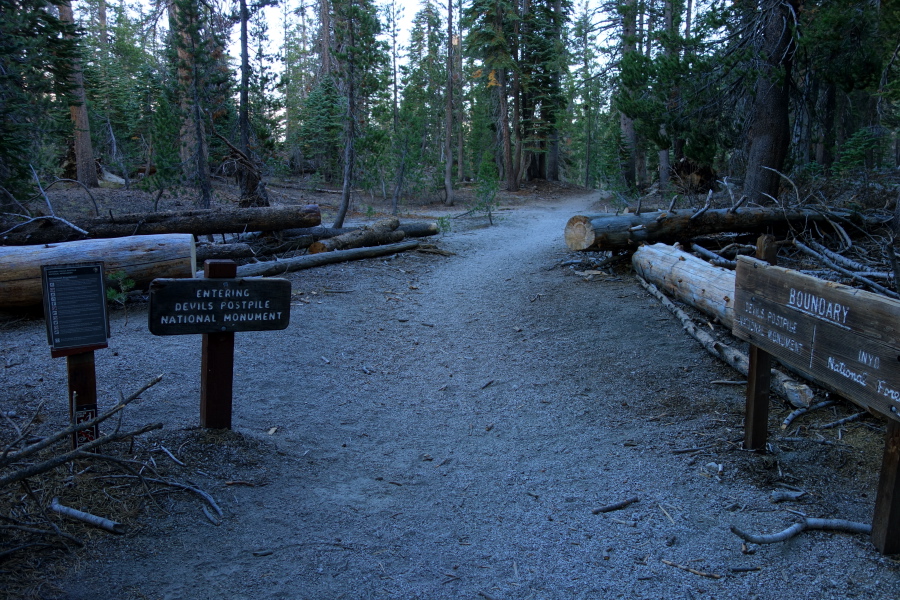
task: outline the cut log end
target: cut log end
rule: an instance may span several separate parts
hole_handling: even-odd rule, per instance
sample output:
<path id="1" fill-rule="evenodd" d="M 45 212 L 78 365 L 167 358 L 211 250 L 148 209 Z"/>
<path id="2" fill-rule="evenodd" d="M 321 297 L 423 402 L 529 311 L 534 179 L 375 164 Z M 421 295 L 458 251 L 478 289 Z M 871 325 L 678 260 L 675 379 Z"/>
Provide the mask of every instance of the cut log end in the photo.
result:
<path id="1" fill-rule="evenodd" d="M 582 215 L 577 215 L 569 219 L 564 231 L 564 236 L 566 244 L 571 250 L 580 251 L 588 250 L 595 244 L 596 238 L 590 217 Z"/>

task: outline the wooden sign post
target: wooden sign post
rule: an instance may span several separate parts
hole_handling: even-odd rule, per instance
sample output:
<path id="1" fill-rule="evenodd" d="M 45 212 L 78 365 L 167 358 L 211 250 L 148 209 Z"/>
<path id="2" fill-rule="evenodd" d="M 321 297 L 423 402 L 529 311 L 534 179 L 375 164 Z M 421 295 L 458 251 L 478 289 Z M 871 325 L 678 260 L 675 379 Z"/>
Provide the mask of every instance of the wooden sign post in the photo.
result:
<path id="1" fill-rule="evenodd" d="M 150 285 L 149 331 L 155 335 L 202 334 L 200 421 L 202 428 L 231 429 L 233 394 L 234 332 L 280 330 L 288 327 L 290 314 L 290 282 L 283 279 L 250 279 L 236 278 L 236 264 L 230 260 L 207 260 L 204 264 L 205 279 L 156 279 Z"/>
<path id="2" fill-rule="evenodd" d="M 875 294 L 770 265 L 755 259 L 739 257 L 736 273 L 734 335 L 865 408 L 889 419 L 873 524 L 873 543 L 884 554 L 900 553 L 900 302 Z M 758 423 L 747 413 L 746 426 L 755 430 L 746 437 L 758 447 L 765 447 L 766 422 Z"/>
<path id="3" fill-rule="evenodd" d="M 68 398 L 70 419 L 73 424 L 87 422 L 97 416 L 97 392 L 94 350 L 108 347 L 109 327 L 106 306 L 104 267 L 102 262 L 61 265 L 43 265 L 41 269 L 45 317 L 48 339 L 53 357 L 67 357 Z M 96 426 L 73 434 L 72 445 L 74 449 L 100 436 Z"/>

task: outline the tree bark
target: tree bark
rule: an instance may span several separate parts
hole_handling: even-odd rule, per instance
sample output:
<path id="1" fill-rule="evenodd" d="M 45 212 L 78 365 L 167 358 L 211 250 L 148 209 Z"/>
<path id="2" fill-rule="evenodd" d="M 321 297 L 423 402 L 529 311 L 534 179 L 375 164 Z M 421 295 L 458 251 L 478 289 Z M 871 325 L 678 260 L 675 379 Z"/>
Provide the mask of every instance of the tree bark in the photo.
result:
<path id="1" fill-rule="evenodd" d="M 77 181 L 90 188 L 99 187 L 97 168 L 93 154 L 88 113 L 83 78 L 83 73 L 80 62 L 75 59 L 72 70 L 73 92 L 76 102 L 70 106 L 70 115 L 74 125 L 74 131 Z M 59 16 L 62 21 L 74 25 L 74 18 L 71 0 L 67 0 L 58 6 Z"/>
<path id="2" fill-rule="evenodd" d="M 763 29 L 762 51 L 764 55 L 756 81 L 749 137 L 748 163 L 744 192 L 752 203 L 769 204 L 777 197 L 780 184 L 780 176 L 772 170 L 781 171 L 787 154 L 790 137 L 789 122 L 789 89 L 793 50 L 793 23 L 796 0 L 788 4 L 779 0 L 772 2 L 764 0 L 760 15 L 765 21 Z"/>
<path id="3" fill-rule="evenodd" d="M 367 247 L 301 256 L 279 261 L 271 261 L 239 266 L 237 270 L 237 277 L 266 276 L 277 276 L 288 272 L 325 265 L 367 258 L 377 257 L 413 249 L 419 246 L 419 242 L 414 240 L 373 247 Z"/>
<path id="4" fill-rule="evenodd" d="M 107 240 L 85 240 L 61 244 L 15 247 L 0 247 L 0 264 L 5 265 L 0 274 L 0 308 L 19 308 L 40 305 L 42 301 L 41 265 L 97 261 L 103 261 L 107 274 L 122 270 L 133 281 L 138 289 L 144 288 L 154 279 L 159 277 L 180 278 L 193 277 L 196 269 L 195 250 L 193 236 L 186 234 L 139 236 Z"/>
<path id="5" fill-rule="evenodd" d="M 565 242 L 571 250 L 635 250 L 643 242 L 661 242 L 665 243 L 686 242 L 697 236 L 720 232 L 752 232 L 781 227 L 787 228 L 789 224 L 801 227 L 812 221 L 820 222 L 825 221 L 828 215 L 809 210 L 785 210 L 774 208 L 750 208 L 732 212 L 728 209 L 709 209 L 692 220 L 692 211 L 685 210 L 616 215 L 611 214 L 589 215 L 577 215 L 571 218 L 565 228 Z"/>
<path id="6" fill-rule="evenodd" d="M 399 226 L 399 219 L 391 218 L 379 221 L 368 227 L 330 238 L 320 240 L 313 243 L 309 248 L 309 253 L 313 254 L 370 246 L 382 245 L 400 242 L 405 236 L 404 232 L 396 230 Z"/>
<path id="7" fill-rule="evenodd" d="M 318 205 L 269 208 L 251 208 L 235 210 L 194 210 L 188 211 L 129 214 L 112 217 L 100 217 L 76 222 L 77 226 L 88 232 L 88 238 L 109 238 L 155 234 L 188 233 L 199 235 L 222 233 L 239 233 L 247 231 L 273 231 L 301 227 L 313 227 L 322 223 Z M 0 243 L 10 246 L 64 242 L 85 237 L 57 220 L 38 220 L 0 237 Z"/>
<path id="8" fill-rule="evenodd" d="M 453 150 L 453 77 L 454 68 L 453 21 L 452 0 L 447 0 L 447 78 L 445 90 L 445 108 L 444 171 L 445 205 L 450 206 L 454 205 L 454 195 L 452 182 Z"/>

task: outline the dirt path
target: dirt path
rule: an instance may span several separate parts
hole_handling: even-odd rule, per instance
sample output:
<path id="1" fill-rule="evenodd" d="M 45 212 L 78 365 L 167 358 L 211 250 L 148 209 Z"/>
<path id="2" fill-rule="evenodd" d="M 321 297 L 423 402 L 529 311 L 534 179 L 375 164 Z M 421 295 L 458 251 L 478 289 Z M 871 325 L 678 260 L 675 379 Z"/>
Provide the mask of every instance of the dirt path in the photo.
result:
<path id="1" fill-rule="evenodd" d="M 188 429 L 197 419 L 199 339 L 150 337 L 141 310 L 115 316 L 110 353 L 98 357 L 101 382 L 133 381 L 132 389 L 159 371 L 166 377 L 128 416 L 133 423 L 163 420 L 168 430 L 161 439 L 185 461 L 192 480 L 215 496 L 226 513 L 220 527 L 207 522 L 193 498 L 179 498 L 132 536 L 104 541 L 58 584 L 67 598 L 327 599 L 444 598 L 896 598 L 900 585 L 897 563 L 878 555 L 864 537 L 815 533 L 746 554 L 728 527 L 732 522 L 756 531 L 777 531 L 797 519 L 785 508 L 815 515 L 870 521 L 875 478 L 870 457 L 821 447 L 779 452 L 774 459 L 739 452 L 743 387 L 712 385 L 710 381 L 737 378 L 686 338 L 674 320 L 626 276 L 587 281 L 556 265 L 568 255 L 560 237 L 566 219 L 589 202 L 583 199 L 504 212 L 498 226 L 449 234 L 440 244 L 456 256 L 403 255 L 390 260 L 336 265 L 291 276 L 297 301 L 288 331 L 239 335 L 235 384 L 235 434 L 215 435 Z M 59 378 L 60 365 L 45 359 L 39 322 L 7 332 L 27 367 L 45 370 L 47 382 Z M 784 507 L 767 499 L 778 482 L 791 482 L 812 491 L 806 503 Z M 594 516 L 590 509 L 635 496 L 641 500 L 622 511 Z M 715 579 L 677 569 L 663 559 L 723 578 Z M 705 464 L 722 464 L 722 473 L 708 474 Z M 692 446 L 705 449 L 698 453 L 672 453 Z M 761 568 L 736 574 L 735 567 Z"/>

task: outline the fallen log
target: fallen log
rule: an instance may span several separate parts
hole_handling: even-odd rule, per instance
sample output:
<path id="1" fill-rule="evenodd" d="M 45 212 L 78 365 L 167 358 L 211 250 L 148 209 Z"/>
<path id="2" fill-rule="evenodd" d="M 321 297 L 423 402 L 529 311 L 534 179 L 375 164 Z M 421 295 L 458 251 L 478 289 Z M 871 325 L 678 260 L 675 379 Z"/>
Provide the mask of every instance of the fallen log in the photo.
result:
<path id="1" fill-rule="evenodd" d="M 406 235 L 406 237 L 425 237 L 440 234 L 440 229 L 437 223 L 433 222 L 411 222 L 409 223 L 401 223 L 399 227 Z"/>
<path id="2" fill-rule="evenodd" d="M 102 240 L 87 240 L 38 246 L 0 247 L 0 264 L 4 265 L 0 273 L 0 308 L 20 308 L 42 304 L 41 265 L 66 264 L 96 261 L 104 261 L 106 274 L 123 271 L 127 277 L 134 281 L 136 288 L 145 288 L 153 279 L 161 277 L 172 278 L 193 277 L 196 267 L 195 249 L 193 236 L 186 234 L 139 236 Z"/>
<path id="3" fill-rule="evenodd" d="M 315 227 L 286 229 L 279 233 L 284 237 L 295 237 L 307 235 L 312 236 L 315 241 L 330 238 L 360 230 L 360 227 L 348 227 L 336 228 L 321 226 Z M 403 230 L 407 238 L 414 237 L 425 237 L 440 234 L 440 229 L 437 223 L 433 222 L 410 222 L 408 223 L 400 223 L 398 229 Z"/>
<path id="4" fill-rule="evenodd" d="M 714 339 L 709 333 L 698 327 L 686 313 L 677 307 L 655 286 L 638 276 L 639 283 L 677 317 L 681 322 L 685 331 L 701 344 L 709 353 L 725 362 L 746 376 L 749 372 L 749 359 L 747 355 L 733 348 Z M 809 406 L 814 398 L 814 393 L 807 385 L 797 382 L 780 371 L 771 369 L 770 390 L 784 398 L 792 405 L 799 408 L 805 408 Z"/>
<path id="5" fill-rule="evenodd" d="M 400 242 L 405 236 L 405 232 L 397 231 L 399 220 L 395 218 L 390 218 L 378 221 L 369 226 L 334 237 L 320 240 L 315 242 L 309 246 L 309 253 L 314 254 L 355 248 L 376 246 Z"/>
<path id="6" fill-rule="evenodd" d="M 262 262 L 237 267 L 237 277 L 270 276 L 281 275 L 288 272 L 348 261 L 383 256 L 417 248 L 420 242 L 415 239 L 394 244 L 334 251 L 316 254 L 310 254 L 283 260 Z"/>
<path id="7" fill-rule="evenodd" d="M 672 244 L 680 241 L 687 243 L 694 237 L 720 232 L 752 232 L 778 228 L 796 227 L 802 229 L 807 223 L 827 221 L 827 214 L 811 210 L 787 210 L 780 208 L 743 208 L 733 212 L 729 209 L 711 209 L 699 214 L 686 209 L 622 215 L 605 214 L 573 216 L 568 222 L 564 232 L 565 242 L 570 249 L 578 251 L 635 250 L 642 243 L 658 242 Z"/>
<path id="8" fill-rule="evenodd" d="M 247 243 L 235 243 L 231 244 L 210 244 L 198 245 L 196 248 L 196 259 L 198 264 L 203 264 L 204 261 L 210 259 L 229 259 L 248 258 L 256 255 L 253 250 Z"/>
<path id="9" fill-rule="evenodd" d="M 199 235 L 253 231 L 274 231 L 302 227 L 313 227 L 321 223 L 321 215 L 318 205 L 266 207 L 220 210 L 198 210 L 129 214 L 79 220 L 72 223 L 88 233 L 85 235 L 54 219 L 41 219 L 7 230 L 0 238 L 0 244 L 9 246 L 54 243 L 85 238 L 95 239 L 123 237 L 137 235 L 157 235 L 179 233 Z"/>
<path id="10" fill-rule="evenodd" d="M 730 330 L 733 326 L 734 313 L 733 304 L 735 285 L 735 272 L 728 269 L 712 265 L 690 254 L 663 244 L 655 244 L 651 246 L 642 246 L 633 255 L 632 264 L 636 272 L 645 280 L 659 287 L 676 298 L 712 316 Z"/>

